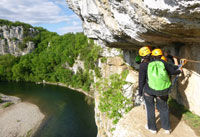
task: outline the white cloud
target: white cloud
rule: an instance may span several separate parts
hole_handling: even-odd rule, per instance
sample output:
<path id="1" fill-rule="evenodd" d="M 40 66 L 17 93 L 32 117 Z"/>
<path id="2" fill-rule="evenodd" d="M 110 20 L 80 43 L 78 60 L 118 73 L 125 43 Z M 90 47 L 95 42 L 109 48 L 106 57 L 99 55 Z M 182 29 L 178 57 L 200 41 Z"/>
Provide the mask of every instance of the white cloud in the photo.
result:
<path id="1" fill-rule="evenodd" d="M 19 21 L 31 24 L 34 26 L 42 26 L 51 31 L 55 31 L 60 34 L 62 34 L 70 32 L 80 32 L 84 31 L 82 29 L 81 22 L 78 16 L 74 14 L 71 10 L 68 9 L 67 4 L 65 0 L 0 0 L 0 19 L 5 19 L 13 21 Z"/>
<path id="2" fill-rule="evenodd" d="M 66 26 L 68 27 L 63 27 L 58 29 L 58 31 L 61 33 L 59 34 L 64 34 L 70 32 L 83 32 L 82 26 Z"/>
<path id="3" fill-rule="evenodd" d="M 39 24 L 52 23 L 56 23 L 64 21 L 68 21 L 72 20 L 72 18 L 66 15 L 64 15 L 62 9 L 56 4 L 64 4 L 64 1 L 53 1 L 55 2 L 48 0 L 1 0 L 0 3 L 0 18 L 6 19 L 14 21 L 20 21 L 32 24 Z"/>

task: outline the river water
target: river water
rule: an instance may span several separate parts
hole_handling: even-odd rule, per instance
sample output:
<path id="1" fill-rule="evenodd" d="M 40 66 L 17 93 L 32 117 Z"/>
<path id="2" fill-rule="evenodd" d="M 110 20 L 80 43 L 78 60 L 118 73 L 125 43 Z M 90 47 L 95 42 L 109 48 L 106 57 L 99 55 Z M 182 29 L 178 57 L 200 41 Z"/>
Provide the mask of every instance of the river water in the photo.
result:
<path id="1" fill-rule="evenodd" d="M 4 94 L 20 97 L 23 101 L 32 103 L 37 105 L 40 109 L 45 115 L 45 119 L 37 132 L 33 137 L 96 137 L 97 133 L 97 128 L 95 124 L 94 113 L 94 105 L 88 105 L 85 100 L 85 95 L 76 91 L 63 87 L 52 85 L 39 85 L 32 83 L 18 83 L 0 82 L 0 92 Z"/>

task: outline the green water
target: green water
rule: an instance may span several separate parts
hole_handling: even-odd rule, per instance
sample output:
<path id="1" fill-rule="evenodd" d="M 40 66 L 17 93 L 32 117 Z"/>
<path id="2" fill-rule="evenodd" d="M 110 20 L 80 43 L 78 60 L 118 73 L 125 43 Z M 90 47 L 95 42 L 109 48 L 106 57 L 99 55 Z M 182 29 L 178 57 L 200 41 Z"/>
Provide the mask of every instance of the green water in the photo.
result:
<path id="1" fill-rule="evenodd" d="M 45 115 L 46 117 L 38 131 L 33 137 L 96 137 L 97 133 L 97 128 L 95 124 L 94 113 L 94 105 L 88 105 L 85 100 L 85 96 L 78 92 L 66 88 L 53 85 L 38 85 L 31 83 L 18 83 L 0 82 L 0 92 L 4 94 L 11 95 L 19 97 L 24 101 L 36 104 Z"/>

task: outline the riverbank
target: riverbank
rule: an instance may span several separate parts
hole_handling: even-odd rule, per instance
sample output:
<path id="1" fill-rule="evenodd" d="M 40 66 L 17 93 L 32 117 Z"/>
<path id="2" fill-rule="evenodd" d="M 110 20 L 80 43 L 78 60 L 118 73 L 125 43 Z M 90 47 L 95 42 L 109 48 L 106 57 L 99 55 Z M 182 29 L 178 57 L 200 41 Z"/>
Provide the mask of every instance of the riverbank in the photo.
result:
<path id="1" fill-rule="evenodd" d="M 0 109 L 0 137 L 15 137 L 32 136 L 36 130 L 37 130 L 45 116 L 41 113 L 39 109 L 36 105 L 26 102 L 21 102 L 20 98 L 15 97 L 6 95 L 0 94 L 1 98 Z"/>
<path id="2" fill-rule="evenodd" d="M 61 83 L 57 82 L 59 83 L 48 82 L 44 81 L 42 82 L 36 82 L 36 84 L 45 84 L 56 85 L 68 88 L 74 90 L 75 90 L 86 95 L 87 96 L 94 99 L 94 97 L 88 93 L 83 90 L 79 88 L 74 88 L 70 86 L 66 86 L 65 84 Z"/>

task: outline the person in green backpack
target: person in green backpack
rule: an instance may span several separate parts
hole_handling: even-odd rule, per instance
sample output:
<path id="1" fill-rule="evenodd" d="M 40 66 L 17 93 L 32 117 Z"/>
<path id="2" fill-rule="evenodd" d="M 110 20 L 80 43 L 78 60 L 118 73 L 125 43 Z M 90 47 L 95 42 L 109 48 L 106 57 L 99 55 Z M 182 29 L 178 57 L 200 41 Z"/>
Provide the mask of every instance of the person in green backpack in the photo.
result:
<path id="1" fill-rule="evenodd" d="M 140 65 L 139 76 L 139 94 L 140 96 L 144 95 L 145 105 L 146 105 L 147 117 L 147 123 L 146 128 L 150 131 L 155 134 L 157 133 L 156 123 L 155 112 L 155 99 L 156 101 L 156 107 L 160 113 L 161 126 L 165 131 L 166 134 L 170 134 L 171 129 L 170 125 L 169 116 L 168 103 L 167 105 L 168 96 L 170 89 L 171 85 L 171 81 L 169 77 L 171 75 L 176 75 L 181 73 L 181 70 L 178 70 L 178 67 L 176 68 L 162 60 L 161 58 L 163 54 L 161 49 L 154 49 L 151 54 L 152 58 L 152 60 L 146 64 L 142 64 Z"/>

